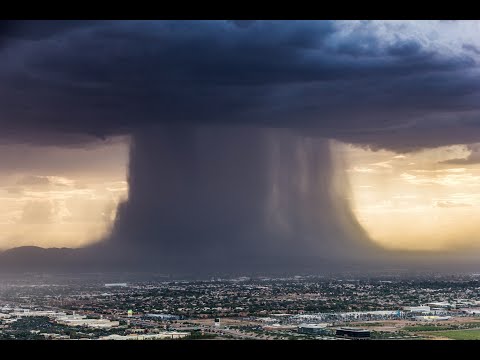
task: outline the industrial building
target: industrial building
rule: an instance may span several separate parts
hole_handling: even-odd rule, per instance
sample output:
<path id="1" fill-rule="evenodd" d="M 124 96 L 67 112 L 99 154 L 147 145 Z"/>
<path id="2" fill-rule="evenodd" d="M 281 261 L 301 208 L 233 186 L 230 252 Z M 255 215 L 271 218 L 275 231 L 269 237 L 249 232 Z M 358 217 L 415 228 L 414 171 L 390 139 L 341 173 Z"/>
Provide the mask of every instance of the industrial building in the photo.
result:
<path id="1" fill-rule="evenodd" d="M 128 286 L 127 283 L 107 283 L 103 286 L 108 287 L 126 287 Z"/>
<path id="2" fill-rule="evenodd" d="M 426 304 L 432 308 L 439 308 L 448 309 L 455 308 L 455 305 L 444 301 L 442 302 L 434 302 L 428 303 Z"/>
<path id="3" fill-rule="evenodd" d="M 112 321 L 108 319 L 102 319 L 104 318 L 96 319 L 90 319 L 85 316 L 73 315 L 69 315 L 61 317 L 55 319 L 57 323 L 69 326 L 84 326 L 94 328 L 110 328 L 120 326 L 119 321 Z"/>
<path id="4" fill-rule="evenodd" d="M 409 307 L 404 307 L 404 311 L 412 313 L 428 313 L 431 311 L 430 306 L 407 306 Z"/>
<path id="5" fill-rule="evenodd" d="M 355 339 L 366 339 L 370 338 L 371 334 L 370 330 L 362 329 L 358 328 L 344 327 L 343 327 L 336 330 L 336 336 L 345 337 Z"/>
<path id="6" fill-rule="evenodd" d="M 20 317 L 47 317 L 52 318 L 66 316 L 66 312 L 59 312 L 47 310 L 43 311 L 32 310 L 28 309 L 16 309 L 16 311 L 15 311 L 10 314 L 11 316 Z"/>
<path id="7" fill-rule="evenodd" d="M 416 316 L 414 319 L 418 321 L 427 321 L 429 322 L 442 321 L 450 320 L 451 316 Z"/>

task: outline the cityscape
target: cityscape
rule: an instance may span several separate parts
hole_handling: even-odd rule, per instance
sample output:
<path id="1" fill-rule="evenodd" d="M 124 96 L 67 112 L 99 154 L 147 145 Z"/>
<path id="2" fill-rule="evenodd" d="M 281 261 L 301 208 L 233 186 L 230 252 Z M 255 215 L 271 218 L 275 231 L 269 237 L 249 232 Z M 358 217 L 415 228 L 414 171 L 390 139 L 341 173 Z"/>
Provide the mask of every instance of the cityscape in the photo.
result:
<path id="1" fill-rule="evenodd" d="M 104 283 L 105 274 L 68 276 L 36 274 L 29 279 L 3 279 L 0 288 L 0 339 L 33 340 L 276 340 L 415 340 L 480 339 L 480 274 L 436 275 L 363 275 L 345 274 L 334 277 L 316 276 L 266 277 L 268 276 L 211 278 L 207 280 L 187 280 L 173 279 L 168 276 L 155 276 L 156 280 L 132 280 L 130 275 L 127 282 Z"/>

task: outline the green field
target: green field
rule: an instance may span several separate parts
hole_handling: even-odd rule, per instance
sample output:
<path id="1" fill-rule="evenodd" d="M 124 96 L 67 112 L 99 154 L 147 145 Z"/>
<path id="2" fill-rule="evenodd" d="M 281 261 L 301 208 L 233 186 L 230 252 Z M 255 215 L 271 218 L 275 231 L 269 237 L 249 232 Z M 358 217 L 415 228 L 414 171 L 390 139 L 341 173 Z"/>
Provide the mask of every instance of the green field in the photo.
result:
<path id="1" fill-rule="evenodd" d="M 433 331 L 437 332 L 438 331 L 452 330 L 451 326 L 446 325 L 446 326 L 426 325 L 418 325 L 414 326 L 405 326 L 402 330 L 406 331 L 415 332 L 420 332 L 420 331 L 424 332 L 429 331 L 427 332 Z"/>
<path id="2" fill-rule="evenodd" d="M 428 332 L 422 334 L 429 335 L 440 336 L 455 340 L 480 340 L 480 329 L 473 329 L 471 330 L 460 330 L 440 331 Z"/>

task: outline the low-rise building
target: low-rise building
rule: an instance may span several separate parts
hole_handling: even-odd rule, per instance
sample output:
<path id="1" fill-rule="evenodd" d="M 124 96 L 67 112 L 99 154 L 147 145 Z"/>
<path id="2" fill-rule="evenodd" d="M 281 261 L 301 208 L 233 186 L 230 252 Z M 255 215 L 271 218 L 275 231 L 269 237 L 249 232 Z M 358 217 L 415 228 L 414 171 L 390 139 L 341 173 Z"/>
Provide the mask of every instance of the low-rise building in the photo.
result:
<path id="1" fill-rule="evenodd" d="M 455 306 L 455 305 L 444 301 L 442 302 L 433 302 L 426 304 L 432 308 L 454 308 Z"/>
<path id="2" fill-rule="evenodd" d="M 430 306 L 406 306 L 408 307 L 404 307 L 404 311 L 412 313 L 427 313 L 431 311 Z"/>
<path id="3" fill-rule="evenodd" d="M 420 321 L 434 322 L 437 321 L 445 321 L 450 319 L 452 317 L 448 316 L 439 316 L 434 315 L 430 316 L 417 316 L 416 315 L 415 320 Z"/>
<path id="4" fill-rule="evenodd" d="M 119 321 L 112 321 L 108 319 L 102 319 L 104 318 L 96 319 L 90 319 L 85 316 L 73 315 L 68 315 L 66 316 L 57 318 L 56 321 L 57 323 L 69 326 L 84 326 L 94 328 L 109 328 L 116 327 L 120 325 Z"/>
<path id="5" fill-rule="evenodd" d="M 138 334 L 120 335 L 114 334 L 98 338 L 101 340 L 155 340 L 176 339 L 183 338 L 188 336 L 191 334 L 188 332 L 159 332 L 161 333 L 149 334 Z"/>
<path id="6" fill-rule="evenodd" d="M 108 287 L 126 287 L 129 285 L 126 283 L 107 283 L 103 286 Z"/>
<path id="7" fill-rule="evenodd" d="M 180 316 L 171 314 L 147 314 L 145 315 L 146 317 L 155 318 L 163 321 L 168 320 L 180 320 L 181 318 Z"/>
<path id="8" fill-rule="evenodd" d="M 472 315 L 480 315 L 480 308 L 468 308 L 466 309 L 460 309 L 460 310 L 463 314 Z"/>
<path id="9" fill-rule="evenodd" d="M 19 317 L 47 317 L 52 318 L 66 316 L 66 312 L 59 312 L 48 310 L 35 310 L 23 309 L 19 309 L 9 315 Z"/>
<path id="10" fill-rule="evenodd" d="M 329 332 L 327 328 L 328 323 L 321 323 L 319 324 L 300 324 L 298 327 L 298 332 L 302 334 L 311 335 L 324 335 L 328 333 Z"/>
<path id="11" fill-rule="evenodd" d="M 338 336 L 356 339 L 366 339 L 370 338 L 371 334 L 372 333 L 368 330 L 359 328 L 347 327 L 343 327 L 336 330 L 336 336 Z"/>

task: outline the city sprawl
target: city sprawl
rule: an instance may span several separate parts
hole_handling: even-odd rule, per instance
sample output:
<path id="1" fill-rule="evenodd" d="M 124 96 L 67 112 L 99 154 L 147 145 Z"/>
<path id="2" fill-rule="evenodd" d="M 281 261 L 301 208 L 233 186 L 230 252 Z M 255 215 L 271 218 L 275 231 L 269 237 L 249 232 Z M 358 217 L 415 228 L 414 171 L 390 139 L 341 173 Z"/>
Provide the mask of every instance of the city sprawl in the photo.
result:
<path id="1" fill-rule="evenodd" d="M 394 275 L 356 276 L 350 274 L 335 277 L 311 276 L 268 277 L 264 276 L 214 277 L 204 280 L 183 280 L 157 275 L 154 280 L 145 281 L 126 275 L 120 281 L 112 281 L 105 275 L 91 275 L 73 277 L 36 275 L 20 279 L 3 279 L 0 288 L 0 339 L 91 339 L 114 340 L 185 339 L 331 339 L 480 339 L 480 278 L 477 274 L 400 276 Z"/>

